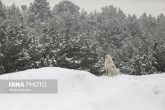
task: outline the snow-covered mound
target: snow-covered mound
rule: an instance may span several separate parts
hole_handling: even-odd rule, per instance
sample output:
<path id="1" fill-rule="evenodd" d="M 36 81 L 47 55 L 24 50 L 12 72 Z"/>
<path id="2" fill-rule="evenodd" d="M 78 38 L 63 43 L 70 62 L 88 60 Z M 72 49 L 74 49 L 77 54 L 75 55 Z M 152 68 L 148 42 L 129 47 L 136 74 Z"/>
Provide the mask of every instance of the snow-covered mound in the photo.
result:
<path id="1" fill-rule="evenodd" d="M 158 74 L 142 76 L 137 76 L 121 75 L 114 77 L 110 77 L 104 76 L 98 77 L 91 74 L 87 72 L 82 71 L 57 68 L 50 67 L 48 68 L 34 69 L 10 74 L 2 75 L 1 74 L 0 79 L 58 79 L 58 94 L 0 94 L 0 109 L 3 110 L 165 110 L 165 74 Z"/>

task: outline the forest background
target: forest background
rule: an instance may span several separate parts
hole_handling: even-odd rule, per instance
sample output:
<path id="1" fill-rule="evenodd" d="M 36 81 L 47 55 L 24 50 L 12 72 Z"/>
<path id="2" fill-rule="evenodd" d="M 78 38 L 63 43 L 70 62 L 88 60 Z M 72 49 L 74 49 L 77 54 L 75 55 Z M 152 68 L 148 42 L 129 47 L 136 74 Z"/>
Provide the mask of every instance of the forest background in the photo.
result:
<path id="1" fill-rule="evenodd" d="M 61 1 L 51 9 L 48 0 L 35 0 L 29 6 L 23 5 L 19 8 L 14 4 L 10 6 L 5 6 L 1 0 L 0 3 L 0 74 L 2 74 L 36 68 L 47 67 L 51 66 L 82 70 L 88 71 L 96 75 L 100 75 L 104 74 L 104 58 L 107 51 L 112 57 L 117 68 L 119 68 L 122 74 L 139 75 L 151 74 L 161 72 L 165 72 L 165 17 L 162 13 L 156 17 L 145 13 L 138 17 L 135 15 L 126 15 L 122 10 L 111 5 L 103 7 L 100 12 L 94 11 L 90 13 L 84 10 L 80 11 L 80 7 L 72 2 L 68 1 Z"/>

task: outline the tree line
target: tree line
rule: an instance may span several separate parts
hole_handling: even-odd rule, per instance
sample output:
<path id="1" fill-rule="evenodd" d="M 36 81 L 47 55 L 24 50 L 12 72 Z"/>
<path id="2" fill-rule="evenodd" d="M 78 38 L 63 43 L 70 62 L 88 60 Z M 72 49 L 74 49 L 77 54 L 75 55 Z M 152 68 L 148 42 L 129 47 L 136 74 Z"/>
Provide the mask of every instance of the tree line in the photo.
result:
<path id="1" fill-rule="evenodd" d="M 126 15 L 122 10 L 111 5 L 102 8 L 101 12 L 94 11 L 89 13 L 84 10 L 80 10 L 79 6 L 69 1 L 61 1 L 51 9 L 47 0 L 34 0 L 29 6 L 23 5 L 19 8 L 14 4 L 10 6 L 5 6 L 1 0 L 0 3 L 0 74 L 2 74 L 34 68 L 48 67 L 48 66 L 68 68 L 88 71 L 96 75 L 100 75 L 104 74 L 104 58 L 107 51 L 111 55 L 115 64 L 119 68 L 121 73 L 125 74 L 136 75 L 151 74 L 159 72 L 165 72 L 165 17 L 162 13 L 156 17 L 145 13 L 138 17 L 135 15 Z"/>

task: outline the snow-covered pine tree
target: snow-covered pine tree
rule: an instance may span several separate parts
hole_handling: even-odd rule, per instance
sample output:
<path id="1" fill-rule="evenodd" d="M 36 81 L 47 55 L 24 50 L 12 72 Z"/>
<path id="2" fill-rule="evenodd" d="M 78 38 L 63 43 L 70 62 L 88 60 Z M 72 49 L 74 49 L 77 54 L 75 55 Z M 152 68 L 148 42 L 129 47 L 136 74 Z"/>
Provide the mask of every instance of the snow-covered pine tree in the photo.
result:
<path id="1" fill-rule="evenodd" d="M 0 74 L 12 72 L 23 70 L 27 69 L 28 65 L 28 60 L 29 62 L 30 57 L 28 53 L 28 47 L 31 40 L 30 39 L 27 35 L 27 33 L 26 29 L 22 26 L 13 26 L 7 23 L 5 24 L 4 22 L 4 24 L 0 26 L 0 54 L 1 52 L 0 59 L 0 64 L 2 68 L 3 66 L 3 71 L 0 71 L 3 73 L 0 73 Z"/>
<path id="2" fill-rule="evenodd" d="M 34 13 L 35 21 L 38 22 L 42 22 L 40 23 L 44 22 L 48 21 L 48 20 L 50 17 L 50 9 L 49 2 L 46 1 L 48 0 L 34 0 L 34 2 L 30 4 L 29 10 L 33 13 Z"/>

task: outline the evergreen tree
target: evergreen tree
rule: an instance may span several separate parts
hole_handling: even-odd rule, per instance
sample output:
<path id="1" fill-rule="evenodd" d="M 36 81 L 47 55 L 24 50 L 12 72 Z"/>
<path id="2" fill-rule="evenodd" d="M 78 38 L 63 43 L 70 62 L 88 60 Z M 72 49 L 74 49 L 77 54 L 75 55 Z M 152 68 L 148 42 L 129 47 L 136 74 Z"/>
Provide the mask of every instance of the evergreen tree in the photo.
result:
<path id="1" fill-rule="evenodd" d="M 34 2 L 30 4 L 29 10 L 34 14 L 36 20 L 38 20 L 38 22 L 44 22 L 48 20 L 50 16 L 50 7 L 48 2 L 46 1 L 48 0 L 34 0 Z"/>
<path id="2" fill-rule="evenodd" d="M 53 12 L 52 12 L 54 16 L 53 17 L 54 22 L 55 22 L 57 26 L 58 24 L 58 31 L 61 36 L 61 40 L 62 38 L 64 43 L 63 46 L 67 46 L 68 45 L 68 41 L 73 38 L 77 36 L 77 33 L 79 29 L 78 18 L 79 16 L 79 7 L 73 3 L 69 1 L 62 1 L 53 8 Z"/>
<path id="3" fill-rule="evenodd" d="M 6 18 L 6 8 L 2 2 L 1 0 L 0 1 L 0 22 L 3 22 Z"/>
<path id="4" fill-rule="evenodd" d="M 5 24 L 0 26 L 0 54 L 1 52 L 0 59 L 0 64 L 2 68 L 3 66 L 3 71 L 0 72 L 5 73 L 6 73 L 18 71 L 22 70 L 27 69 L 28 61 L 30 58 L 29 54 L 27 52 L 28 46 L 30 42 L 30 38 L 27 37 L 27 33 L 26 29 L 25 29 L 21 26 L 11 26 L 7 24 L 6 26 Z"/>
<path id="5" fill-rule="evenodd" d="M 7 17 L 6 20 L 9 24 L 14 26 L 15 25 L 20 25 L 21 26 L 23 22 L 23 18 L 21 14 L 20 9 L 14 4 L 13 4 L 7 8 L 7 15 L 6 13 Z"/>

